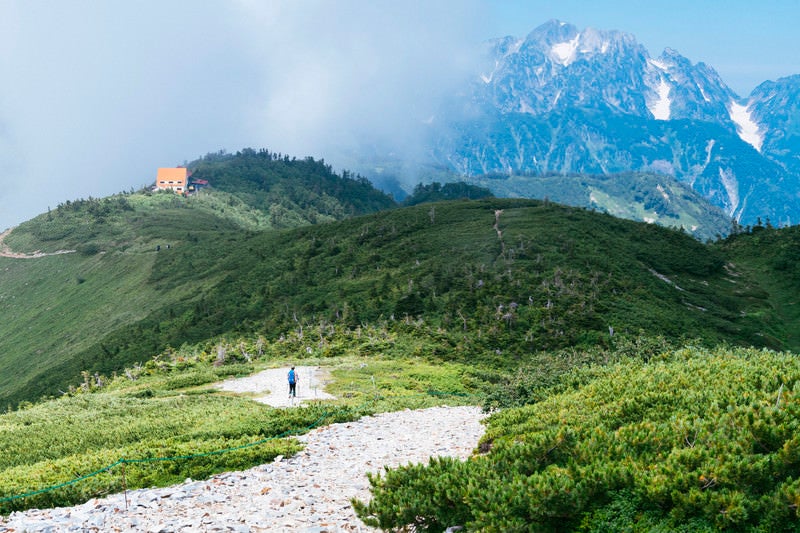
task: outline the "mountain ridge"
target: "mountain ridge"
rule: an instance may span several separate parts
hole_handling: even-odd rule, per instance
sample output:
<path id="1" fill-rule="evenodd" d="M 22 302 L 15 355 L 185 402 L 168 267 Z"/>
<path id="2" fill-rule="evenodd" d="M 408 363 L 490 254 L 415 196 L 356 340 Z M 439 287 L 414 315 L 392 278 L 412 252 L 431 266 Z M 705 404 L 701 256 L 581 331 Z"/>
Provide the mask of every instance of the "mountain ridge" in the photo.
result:
<path id="1" fill-rule="evenodd" d="M 744 226 L 766 219 L 784 227 L 800 221 L 800 110 L 794 102 L 800 101 L 800 75 L 760 84 L 746 97 L 738 96 L 709 64 L 692 62 L 670 47 L 654 58 L 631 34 L 590 28 L 582 29 L 553 19 L 530 32 L 525 38 L 504 37 L 488 41 L 483 48 L 484 58 L 469 80 L 447 98 L 437 115 L 423 130 L 428 157 L 422 164 L 449 169 L 466 182 L 483 174 L 502 173 L 518 176 L 529 174 L 611 174 L 623 172 L 659 172 L 680 181 Z"/>
<path id="2" fill-rule="evenodd" d="M 0 364 L 16 370 L 0 383 L 3 400 L 11 403 L 62 390 L 83 371 L 109 374 L 170 346 L 199 342 L 227 332 L 277 334 L 299 322 L 357 324 L 417 317 L 453 329 L 456 317 L 470 327 L 494 332 L 473 345 L 478 352 L 491 351 L 493 343 L 520 350 L 557 348 L 576 344 L 601 342 L 611 325 L 619 335 L 644 330 L 676 336 L 686 335 L 780 347 L 786 342 L 788 325 L 768 303 L 773 296 L 764 290 L 732 292 L 724 268 L 726 254 L 681 232 L 543 201 L 494 198 L 471 201 L 452 201 L 392 209 L 333 222 L 282 229 L 251 225 L 229 193 L 183 198 L 172 193 L 129 195 L 62 206 L 15 229 L 9 237 L 13 250 L 60 249 L 79 241 L 78 253 L 26 261 L 0 258 L 7 269 L 0 309 L 8 318 L 0 327 Z M 48 233 L 55 223 L 61 229 L 56 238 Z M 749 277 L 741 284 L 761 286 Z M 688 292 L 673 292 L 672 282 Z M 701 321 L 695 308 L 706 309 Z M 659 318 L 670 309 L 669 322 Z"/>

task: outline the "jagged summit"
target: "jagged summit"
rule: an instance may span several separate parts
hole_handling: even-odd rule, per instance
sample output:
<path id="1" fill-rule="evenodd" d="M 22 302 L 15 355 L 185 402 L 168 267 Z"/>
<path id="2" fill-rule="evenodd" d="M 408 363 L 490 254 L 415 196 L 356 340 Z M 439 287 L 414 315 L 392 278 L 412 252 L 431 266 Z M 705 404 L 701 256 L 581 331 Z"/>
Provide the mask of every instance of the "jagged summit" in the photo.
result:
<path id="1" fill-rule="evenodd" d="M 729 117 L 728 102 L 739 99 L 724 83 L 714 69 L 702 63 L 695 64 L 672 48 L 666 48 L 658 58 L 652 58 L 646 48 L 628 33 L 587 28 L 583 30 L 563 21 L 551 20 L 531 31 L 523 40 L 507 37 L 493 41 L 489 48 L 488 70 L 480 73 L 477 93 L 478 99 L 504 112 L 516 112 L 539 115 L 555 110 L 576 107 L 608 108 L 614 111 L 650 119 L 664 120 L 685 118 L 726 122 L 731 132 L 736 129 Z"/>
<path id="2" fill-rule="evenodd" d="M 572 42 L 575 49 L 585 53 L 598 50 L 605 53 L 611 50 L 610 45 L 614 43 L 621 43 L 631 47 L 638 44 L 635 37 L 631 34 L 615 30 L 603 30 L 591 27 L 580 30 L 573 24 L 555 19 L 552 19 L 532 30 L 526 37 L 525 42 L 548 46 L 562 46 Z"/>
<path id="3" fill-rule="evenodd" d="M 671 47 L 654 57 L 632 34 L 591 28 L 581 30 L 565 21 L 551 20 L 535 28 L 523 38 L 509 36 L 486 42 L 481 70 L 451 100 L 433 132 L 431 151 L 436 162 L 466 176 L 488 174 L 610 174 L 635 171 L 666 174 L 693 189 L 727 214 L 746 224 L 768 218 L 780 224 L 793 224 L 800 220 L 800 201 L 794 192 L 800 187 L 800 111 L 800 75 L 760 85 L 748 98 L 740 98 L 708 63 L 694 62 Z"/>
<path id="4" fill-rule="evenodd" d="M 572 38 L 578 31 L 574 25 L 557 19 L 550 19 L 550 20 L 533 29 L 526 37 L 525 40 L 531 42 L 548 42 L 553 43 Z"/>

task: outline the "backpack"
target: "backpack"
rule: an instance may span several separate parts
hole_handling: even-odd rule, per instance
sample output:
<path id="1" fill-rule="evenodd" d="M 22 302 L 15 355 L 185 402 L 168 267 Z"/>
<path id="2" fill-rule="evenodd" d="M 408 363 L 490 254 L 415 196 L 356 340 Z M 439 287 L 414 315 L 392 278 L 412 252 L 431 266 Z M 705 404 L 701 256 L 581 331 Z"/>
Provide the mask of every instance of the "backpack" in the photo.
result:
<path id="1" fill-rule="evenodd" d="M 289 384 L 294 384 L 296 381 L 295 376 L 295 372 L 294 370 L 290 370 L 288 374 L 288 378 Z"/>

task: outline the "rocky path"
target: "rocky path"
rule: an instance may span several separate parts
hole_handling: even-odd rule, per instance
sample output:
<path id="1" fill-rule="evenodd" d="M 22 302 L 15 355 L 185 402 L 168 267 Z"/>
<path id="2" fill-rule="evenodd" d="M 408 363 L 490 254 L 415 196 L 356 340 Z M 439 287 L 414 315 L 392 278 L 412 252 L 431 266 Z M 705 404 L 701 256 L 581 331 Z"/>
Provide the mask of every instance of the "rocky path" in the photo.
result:
<path id="1" fill-rule="evenodd" d="M 72 253 L 76 250 L 59 250 L 55 252 L 47 253 L 38 251 L 33 253 L 21 253 L 13 252 L 4 241 L 6 236 L 14 229 L 12 228 L 0 233 L 0 257 L 3 257 L 19 259 L 30 259 L 62 254 Z"/>
<path id="2" fill-rule="evenodd" d="M 0 522 L 0 532 L 112 532 L 116 531 L 171 532 L 303 532 L 307 533 L 375 531 L 357 520 L 350 504 L 350 498 L 369 499 L 369 486 L 365 473 L 382 471 L 384 465 L 393 466 L 427 461 L 430 456 L 468 457 L 483 432 L 481 411 L 476 407 L 437 407 L 413 411 L 409 410 L 366 417 L 358 421 L 321 427 L 299 438 L 307 445 L 303 451 L 291 458 L 278 458 L 272 463 L 259 466 L 246 471 L 221 474 L 204 481 L 187 480 L 182 484 L 166 488 L 128 491 L 126 505 L 124 495 L 118 494 L 69 508 L 34 510 L 13 514 Z M 222 386 L 249 388 L 241 382 Z M 280 369 L 279 373 L 282 383 L 285 371 Z M 267 380 L 267 373 L 259 379 Z"/>

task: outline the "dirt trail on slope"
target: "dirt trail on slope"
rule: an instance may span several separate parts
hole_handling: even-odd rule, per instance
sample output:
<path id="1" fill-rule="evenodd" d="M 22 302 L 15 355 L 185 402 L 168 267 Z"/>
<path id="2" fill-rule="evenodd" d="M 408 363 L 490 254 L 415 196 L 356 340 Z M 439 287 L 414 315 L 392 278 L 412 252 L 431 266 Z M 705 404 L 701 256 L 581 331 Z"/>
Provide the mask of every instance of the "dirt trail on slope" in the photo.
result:
<path id="1" fill-rule="evenodd" d="M 77 250 L 58 250 L 50 253 L 38 251 L 31 253 L 21 253 L 13 252 L 4 241 L 7 235 L 11 233 L 14 227 L 0 233 L 0 257 L 4 257 L 18 259 L 30 259 L 62 254 L 73 253 Z"/>

